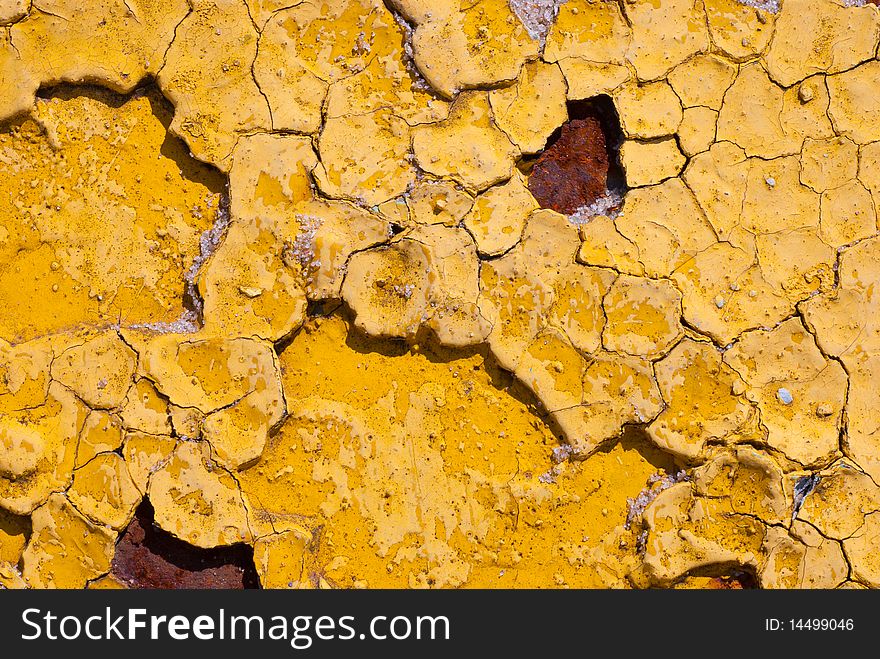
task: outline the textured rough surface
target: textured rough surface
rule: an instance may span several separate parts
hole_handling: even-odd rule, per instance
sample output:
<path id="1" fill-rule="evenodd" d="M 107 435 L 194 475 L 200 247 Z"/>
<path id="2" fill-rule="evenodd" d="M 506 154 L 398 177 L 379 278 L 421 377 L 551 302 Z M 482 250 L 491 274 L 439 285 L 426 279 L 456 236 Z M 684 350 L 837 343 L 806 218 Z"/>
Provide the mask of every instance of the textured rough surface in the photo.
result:
<path id="1" fill-rule="evenodd" d="M 605 139 L 599 119 L 595 116 L 584 119 L 575 119 L 563 124 L 560 136 L 542 153 L 535 164 L 529 179 L 529 189 L 541 206 L 563 213 L 572 214 L 582 207 L 590 205 L 606 193 L 609 163 Z"/>
<path id="2" fill-rule="evenodd" d="M 137 94 L 126 100 L 106 91 L 87 89 L 78 94 L 71 89 L 48 99 L 37 100 L 29 115 L 0 134 L 0 189 L 0 216 L 4 220 L 0 250 L 5 267 L 0 274 L 0 303 L 7 311 L 0 321 L 0 337 L 16 342 L 74 328 L 175 321 L 183 311 L 185 289 L 184 274 L 200 253 L 199 236 L 213 224 L 221 202 L 222 180 L 216 172 L 188 158 L 185 144 L 166 135 L 171 111 L 155 91 Z"/>
<path id="3" fill-rule="evenodd" d="M 165 589 L 189 588 L 194 589 L 232 589 L 255 588 L 258 583 L 251 551 L 244 544 L 227 548 L 197 549 L 163 531 L 154 524 L 154 511 L 147 501 L 140 507 L 120 538 L 113 558 L 111 576 L 125 587 L 134 588 Z"/>
<path id="4" fill-rule="evenodd" d="M 169 588 L 554 587 L 797 588 L 880 587 L 880 301 L 880 245 L 876 209 L 880 199 L 880 9 L 874 2 L 693 0 L 321 0 L 146 0 L 0 2 L 0 403 L 0 588 Z"/>

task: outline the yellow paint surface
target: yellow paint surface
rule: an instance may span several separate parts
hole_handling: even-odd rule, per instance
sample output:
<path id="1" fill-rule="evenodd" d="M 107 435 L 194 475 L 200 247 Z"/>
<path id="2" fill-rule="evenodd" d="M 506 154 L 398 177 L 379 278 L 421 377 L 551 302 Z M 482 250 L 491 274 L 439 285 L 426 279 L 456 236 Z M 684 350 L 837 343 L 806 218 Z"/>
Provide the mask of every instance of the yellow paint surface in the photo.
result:
<path id="1" fill-rule="evenodd" d="M 880 586 L 880 392 L 880 265 L 876 204 L 880 201 L 880 8 L 828 0 L 784 0 L 776 13 L 733 0 L 569 0 L 541 10 L 524 0 L 325 0 L 215 0 L 88 3 L 50 0 L 0 3 L 0 587 L 115 587 L 111 564 L 116 541 L 146 496 L 160 528 L 196 548 L 249 544 L 265 587 L 706 587 L 742 571 L 767 588 Z M 571 217 L 540 207 L 528 188 L 534 159 L 587 98 L 605 94 L 620 121 L 619 159 L 627 185 L 620 208 L 583 208 Z"/>

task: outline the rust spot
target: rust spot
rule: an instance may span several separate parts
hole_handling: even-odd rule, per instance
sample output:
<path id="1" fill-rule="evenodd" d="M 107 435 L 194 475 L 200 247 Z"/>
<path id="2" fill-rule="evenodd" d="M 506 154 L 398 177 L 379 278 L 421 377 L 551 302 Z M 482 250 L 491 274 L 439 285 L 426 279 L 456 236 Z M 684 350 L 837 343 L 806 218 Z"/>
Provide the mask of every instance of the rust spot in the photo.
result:
<path id="1" fill-rule="evenodd" d="M 259 588 L 259 581 L 254 564 L 252 547 L 244 545 L 207 549 L 196 548 L 153 525 L 153 506 L 145 499 L 139 507 L 134 518 L 118 542 L 112 564 L 112 574 L 131 588 L 162 589 L 248 589 Z"/>
<path id="2" fill-rule="evenodd" d="M 756 577 L 752 574 L 747 572 L 736 572 L 729 575 L 715 577 L 707 583 L 706 589 L 717 590 L 756 589 L 758 585 Z"/>
<path id="3" fill-rule="evenodd" d="M 623 178 L 618 161 L 617 153 L 621 139 L 619 120 L 609 97 L 599 97 L 568 104 L 569 119 L 550 140 L 547 147 L 534 163 L 529 179 L 529 189 L 540 205 L 564 214 L 572 214 L 614 191 L 621 192 Z"/>

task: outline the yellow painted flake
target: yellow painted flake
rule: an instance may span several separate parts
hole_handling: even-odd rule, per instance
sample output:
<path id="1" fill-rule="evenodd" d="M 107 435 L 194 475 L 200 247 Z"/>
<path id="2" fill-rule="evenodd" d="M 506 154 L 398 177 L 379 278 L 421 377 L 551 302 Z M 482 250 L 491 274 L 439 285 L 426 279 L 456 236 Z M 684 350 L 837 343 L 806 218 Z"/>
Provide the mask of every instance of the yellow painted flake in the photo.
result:
<path id="1" fill-rule="evenodd" d="M 448 176 L 461 183 L 469 190 L 478 192 L 510 178 L 518 150 L 509 139 L 493 122 L 487 92 L 461 92 L 453 104 L 447 119 L 439 123 L 417 127 L 413 131 L 413 150 L 416 161 L 422 169 L 438 176 Z"/>
<path id="2" fill-rule="evenodd" d="M 526 60 L 537 56 L 539 44 L 529 36 L 525 28 L 510 8 L 506 0 L 483 0 L 465 5 L 454 2 L 455 10 L 447 11 L 434 7 L 434 3 L 416 19 L 416 26 L 412 40 L 414 63 L 430 85 L 445 97 L 452 97 L 457 92 L 466 88 L 515 79 Z"/>
<path id="3" fill-rule="evenodd" d="M 570 58 L 579 58 L 593 62 L 622 64 L 630 41 L 630 30 L 618 3 L 599 0 L 570 0 L 561 6 L 555 22 L 550 30 L 544 52 L 544 58 L 548 61 L 560 61 Z"/>
<path id="4" fill-rule="evenodd" d="M 408 210 L 408 218 L 417 224 L 428 225 L 436 225 L 441 224 L 448 227 L 456 227 L 471 210 L 474 204 L 473 198 L 459 186 L 448 180 L 433 180 L 425 177 L 415 183 L 407 193 L 405 199 L 405 205 Z M 520 187 L 525 187 L 520 177 L 519 181 Z M 489 194 L 497 188 L 492 188 L 486 193 Z"/>
<path id="5" fill-rule="evenodd" d="M 602 94 L 610 94 L 631 78 L 631 72 L 626 66 L 617 64 L 598 64 L 579 58 L 565 58 L 558 62 L 567 82 L 567 97 L 571 100 L 587 99 Z"/>
<path id="6" fill-rule="evenodd" d="M 125 428 L 157 435 L 170 434 L 171 430 L 167 403 L 157 391 L 154 384 L 148 378 L 140 378 L 129 390 L 120 412 Z"/>
<path id="7" fill-rule="evenodd" d="M 710 36 L 714 44 L 728 57 L 736 63 L 753 58 L 766 50 L 772 36 L 777 15 L 764 8 L 757 8 L 737 0 L 703 0 Z"/>
<path id="8" fill-rule="evenodd" d="M 313 134 L 320 128 L 322 105 L 330 84 L 308 68 L 307 62 L 300 59 L 293 45 L 295 36 L 290 33 L 290 19 L 286 11 L 280 11 L 270 17 L 261 34 L 258 53 L 254 62 L 254 78 L 265 95 L 270 108 L 273 128 Z"/>
<path id="9" fill-rule="evenodd" d="M 566 93 L 566 82 L 558 66 L 535 62 L 526 64 L 523 68 L 520 78 L 515 85 L 491 92 L 489 96 L 495 122 L 509 137 L 522 153 L 537 153 L 545 147 L 548 138 L 568 117 L 565 103 Z"/>
<path id="10" fill-rule="evenodd" d="M 813 526 L 796 520 L 789 533 L 776 529 L 769 529 L 765 541 L 765 547 L 768 551 L 767 559 L 761 573 L 761 587 L 776 589 L 787 588 L 837 588 L 843 583 L 849 572 L 849 566 L 840 543 L 824 538 Z"/>
<path id="11" fill-rule="evenodd" d="M 606 349 L 638 356 L 650 356 L 662 353 L 677 341 L 682 332 L 679 322 L 681 294 L 668 280 L 651 280 L 622 275 L 612 285 L 603 302 L 607 325 L 603 334 L 603 342 Z"/>
<path id="12" fill-rule="evenodd" d="M 880 586 L 880 567 L 877 560 L 877 552 L 880 545 L 880 518 L 875 512 L 866 516 L 864 525 L 851 537 L 844 540 L 843 547 L 852 566 L 852 570 L 855 577 L 873 588 Z"/>
<path id="13" fill-rule="evenodd" d="M 141 494 L 133 481 L 123 458 L 115 453 L 101 453 L 74 472 L 73 481 L 67 495 L 74 506 L 85 515 L 95 521 L 115 529 L 121 529 L 130 521 L 141 498 Z"/>
<path id="14" fill-rule="evenodd" d="M 179 445 L 169 459 L 150 475 L 148 494 L 155 511 L 155 520 L 160 527 L 192 545 L 207 548 L 252 540 L 248 524 L 245 507 L 237 481 L 224 469 L 212 461 L 206 453 L 204 445 L 185 441 Z"/>
<path id="15" fill-rule="evenodd" d="M 410 130 L 407 122 L 386 110 L 379 110 L 369 114 L 330 118 L 325 123 L 318 142 L 318 152 L 321 161 L 315 173 L 318 184 L 322 191 L 330 197 L 350 199 L 368 205 L 377 205 L 402 193 L 415 179 L 415 172 L 406 157 L 410 149 Z"/>
<path id="16" fill-rule="evenodd" d="M 668 77 L 669 82 L 685 108 L 702 106 L 716 110 L 720 109 L 724 100 L 724 95 L 735 79 L 737 71 L 736 66 L 725 59 L 716 55 L 697 55 L 672 70 Z"/>
<path id="17" fill-rule="evenodd" d="M 159 86 L 176 108 L 171 130 L 187 142 L 194 156 L 228 172 L 231 154 L 240 133 L 261 129 L 272 129 L 272 119 L 269 105 L 251 73 L 257 52 L 258 36 L 244 4 L 235 0 L 200 1 L 194 3 L 193 11 L 177 26 L 174 40 L 165 56 L 165 65 L 158 74 Z"/>
<path id="18" fill-rule="evenodd" d="M 27 514 L 46 500 L 50 493 L 66 488 L 69 483 L 76 456 L 77 434 L 86 417 L 86 409 L 73 394 L 60 385 L 52 383 L 45 402 L 35 407 L 3 415 L 0 420 L 0 506 L 14 513 Z"/>
<path id="19" fill-rule="evenodd" d="M 678 142 L 682 152 L 689 157 L 704 152 L 710 148 L 716 137 L 716 129 L 718 112 L 709 108 L 700 106 L 684 109 L 682 121 L 677 129 Z"/>
<path id="20" fill-rule="evenodd" d="M 194 547 L 250 550 L 263 588 L 467 587 L 712 587 L 715 578 L 744 570 L 766 588 L 880 587 L 880 394 L 880 247 L 876 210 L 880 197 L 880 10 L 871 3 L 807 0 L 760 3 L 731 0 L 569 0 L 539 9 L 558 13 L 549 21 L 508 0 L 200 0 L 83 2 L 0 0 L 0 580 L 0 588 L 118 588 L 112 559 L 117 541 L 146 497 L 161 530 Z M 603 117 L 612 191 L 569 216 L 542 207 L 530 190 L 532 173 L 555 166 L 547 145 L 569 118 L 580 119 L 598 107 Z"/>
<path id="21" fill-rule="evenodd" d="M 880 35 L 880 16 L 873 6 L 846 7 L 832 0 L 784 0 L 775 22 L 773 37 L 765 58 L 767 69 L 772 78 L 782 85 L 787 87 L 815 73 L 835 73 L 846 70 L 874 57 Z"/>
<path id="22" fill-rule="evenodd" d="M 702 457 L 708 443 L 722 441 L 746 428 L 752 413 L 751 406 L 743 395 L 745 387 L 739 376 L 728 366 L 722 363 L 721 356 L 710 344 L 684 340 L 655 366 L 660 388 L 667 406 L 648 428 L 648 434 L 659 447 L 690 460 Z"/>
<path id="23" fill-rule="evenodd" d="M 690 190 L 677 178 L 672 178 L 658 185 L 635 190 L 628 193 L 622 212 L 615 222 L 618 232 L 638 247 L 641 262 L 647 275 L 655 276 L 666 276 L 714 243 L 716 239 L 711 226 L 705 219 Z M 664 224 L 655 222 L 656 217 L 664 217 Z"/>
<path id="24" fill-rule="evenodd" d="M 135 95 L 118 107 L 118 99 L 107 91 L 95 90 L 81 94 L 63 93 L 52 99 L 37 101 L 30 116 L 0 135 L 0 186 L 5 192 L 0 198 L 0 256 L 8 266 L 0 275 L 0 303 L 6 311 L 0 321 L 0 337 L 17 341 L 86 325 L 94 327 L 175 320 L 181 315 L 185 272 L 199 252 L 199 234 L 212 225 L 219 203 L 220 179 L 215 172 L 189 159 L 182 143 L 168 139 L 163 121 L 169 120 L 166 104 L 153 92 Z"/>
<path id="25" fill-rule="evenodd" d="M 880 86 L 880 62 L 870 61 L 844 73 L 826 77 L 830 98 L 828 113 L 836 130 L 858 144 L 866 144 L 880 139 L 880 129 L 878 123 L 880 112 L 875 102 L 877 91 Z"/>
<path id="26" fill-rule="evenodd" d="M 176 445 L 175 439 L 165 436 L 159 436 L 143 433 L 130 433 L 125 437 L 122 453 L 133 481 L 141 493 L 146 493 L 150 475 L 168 461 Z"/>
<path id="27" fill-rule="evenodd" d="M 632 0 L 626 4 L 626 12 L 633 33 L 626 54 L 627 60 L 633 65 L 640 80 L 647 81 L 661 78 L 673 68 L 693 55 L 707 49 L 709 42 L 703 3 L 692 0 Z"/>
<path id="28" fill-rule="evenodd" d="M 670 135 L 676 131 L 682 119 L 681 101 L 666 81 L 641 85 L 633 83 L 625 85 L 617 91 L 614 97 L 615 105 L 620 117 L 622 130 L 627 137 L 648 139 Z"/>
<path id="29" fill-rule="evenodd" d="M 479 251 L 482 255 L 497 255 L 507 251 L 519 241 L 530 213 L 539 207 L 529 191 L 522 176 L 517 173 L 505 184 L 491 188 L 475 199 L 473 207 L 464 220 L 464 224 L 473 236 Z"/>
<path id="30" fill-rule="evenodd" d="M 628 185 L 633 188 L 654 185 L 676 176 L 680 173 L 686 162 L 685 156 L 681 152 L 675 138 L 666 138 L 653 141 L 626 140 L 620 149 L 620 161 L 625 173 Z"/>
<path id="31" fill-rule="evenodd" d="M 175 28 L 187 14 L 189 8 L 186 0 L 141 0 L 135 5 L 128 5 L 124 2 L 84 3 L 68 0 L 47 0 L 34 7 L 26 19 L 15 24 L 10 30 L 12 43 L 20 54 L 25 66 L 45 85 L 88 80 L 98 80 L 115 91 L 130 92 L 144 77 L 155 74 L 163 67 L 165 52 L 175 36 Z"/>
<path id="32" fill-rule="evenodd" d="M 116 416 L 101 410 L 94 410 L 89 412 L 79 436 L 75 465 L 77 469 L 89 462 L 99 454 L 116 451 L 122 446 L 124 438 L 124 430 L 121 420 Z"/>
<path id="33" fill-rule="evenodd" d="M 25 16 L 30 8 L 30 4 L 29 0 L 2 0 L 0 3 L 0 25 L 4 25 L 11 24 L 19 20 Z"/>
<path id="34" fill-rule="evenodd" d="M 871 478 L 846 461 L 841 461 L 820 472 L 820 480 L 812 492 L 806 497 L 800 510 L 798 517 L 813 526 L 826 537 L 840 540 L 848 538 L 857 532 L 864 523 L 867 515 L 877 510 L 880 491 Z"/>
<path id="35" fill-rule="evenodd" d="M 33 530 L 22 558 L 22 576 L 29 585 L 36 588 L 84 588 L 89 580 L 99 577 L 109 571 L 114 548 L 115 536 L 108 528 L 92 523 L 75 509 L 63 494 L 51 494 L 46 503 L 35 510 L 32 517 Z"/>

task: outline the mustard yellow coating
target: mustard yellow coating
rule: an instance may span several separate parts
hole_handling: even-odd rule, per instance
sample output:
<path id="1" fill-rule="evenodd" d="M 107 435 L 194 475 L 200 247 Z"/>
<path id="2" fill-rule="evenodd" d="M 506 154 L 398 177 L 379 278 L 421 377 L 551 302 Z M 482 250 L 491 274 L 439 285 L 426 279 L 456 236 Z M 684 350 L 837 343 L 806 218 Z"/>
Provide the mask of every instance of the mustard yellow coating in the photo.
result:
<path id="1" fill-rule="evenodd" d="M 880 11 L 873 3 L 785 0 L 761 10 L 736 0 L 567 0 L 547 26 L 501 0 L 303 0 L 217 0 L 84 3 L 48 0 L 40 3 L 0 2 L 0 511 L 0 587 L 119 587 L 110 567 L 115 542 L 145 495 L 161 528 L 197 548 L 249 543 L 264 587 L 704 587 L 736 567 L 766 587 L 880 587 L 880 443 L 878 439 L 877 204 L 880 193 Z M 601 94 L 613 102 L 624 137 L 619 156 L 628 188 L 617 211 L 583 208 L 571 217 L 540 207 L 527 187 L 530 163 L 581 100 Z"/>

